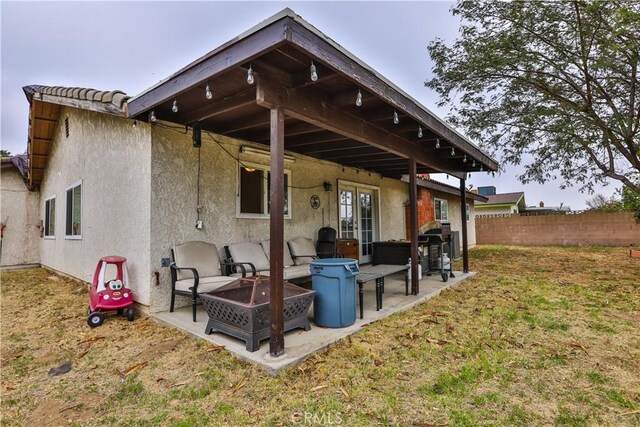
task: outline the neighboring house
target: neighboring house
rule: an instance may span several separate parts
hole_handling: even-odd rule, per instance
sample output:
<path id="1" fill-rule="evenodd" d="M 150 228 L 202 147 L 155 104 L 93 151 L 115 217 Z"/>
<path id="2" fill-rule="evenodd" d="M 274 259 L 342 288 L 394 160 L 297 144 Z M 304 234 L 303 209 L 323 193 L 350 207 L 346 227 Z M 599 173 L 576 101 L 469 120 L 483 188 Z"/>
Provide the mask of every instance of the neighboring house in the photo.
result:
<path id="1" fill-rule="evenodd" d="M 361 263 L 370 260 L 372 241 L 406 238 L 405 205 L 410 196 L 409 185 L 400 178 L 414 167 L 417 173 L 442 171 L 461 178 L 461 186 L 469 172 L 498 169 L 496 162 L 418 103 L 287 9 L 237 38 L 201 58 L 169 78 L 132 99 L 120 91 L 102 92 L 91 89 L 36 86 L 23 88 L 30 104 L 28 185 L 40 199 L 35 210 L 43 224 L 38 261 L 43 265 L 89 282 L 99 257 L 116 254 L 128 258 L 129 274 L 136 301 L 155 311 L 168 310 L 170 295 L 169 268 L 165 268 L 171 245 L 195 239 L 215 243 L 220 251 L 227 244 L 248 240 L 262 241 L 270 238 L 270 142 L 284 110 L 286 122 L 284 129 L 284 240 L 302 236 L 314 237 L 321 226 L 336 227 L 340 236 L 359 238 Z M 446 215 L 456 228 L 455 188 L 427 182 L 420 186 L 436 186 L 441 216 Z M 446 150 L 435 151 L 429 147 L 437 138 Z M 308 76 L 311 60 L 321 78 Z M 360 90 L 363 100 L 361 107 L 354 104 Z M 463 161 L 463 156 L 475 160 L 477 167 Z M 400 116 L 401 126 L 392 123 L 395 115 Z M 369 82 L 359 90 L 355 81 Z M 282 84 L 287 93 L 274 94 Z M 445 210 L 441 201 L 452 201 Z M 448 154 L 455 147 L 456 157 Z"/>
<path id="2" fill-rule="evenodd" d="M 3 233 L 1 258 L 0 259 L 0 266 L 4 267 L 8 266 L 36 264 L 39 262 L 38 239 L 40 231 L 38 206 L 39 200 L 38 193 L 29 191 L 26 184 L 27 172 L 27 155 L 22 155 L 8 157 L 1 157 L 0 162 L 1 172 L 0 183 L 1 187 L 0 194 L 0 222 L 6 226 Z"/>
<path id="3" fill-rule="evenodd" d="M 537 213 L 541 214 L 554 213 L 570 213 L 571 211 L 570 206 L 565 206 L 563 203 L 559 206 L 545 206 L 544 202 L 540 201 L 538 206 L 527 206 L 523 212 L 530 213 Z"/>
<path id="4" fill-rule="evenodd" d="M 488 199 L 485 203 L 480 201 L 475 204 L 476 215 L 497 214 L 510 214 L 522 212 L 526 209 L 524 194 L 524 192 L 503 193 L 495 194 L 495 187 L 480 187 L 478 190 L 478 194 L 483 195 Z M 484 188 L 492 188 L 494 192 L 487 194 L 487 191 L 479 191 Z"/>

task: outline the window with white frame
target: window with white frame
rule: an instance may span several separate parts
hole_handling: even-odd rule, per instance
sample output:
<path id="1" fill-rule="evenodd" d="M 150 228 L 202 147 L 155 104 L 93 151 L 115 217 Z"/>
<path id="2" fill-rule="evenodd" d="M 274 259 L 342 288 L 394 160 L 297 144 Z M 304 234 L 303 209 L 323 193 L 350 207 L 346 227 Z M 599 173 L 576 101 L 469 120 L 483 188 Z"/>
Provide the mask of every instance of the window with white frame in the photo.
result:
<path id="1" fill-rule="evenodd" d="M 77 239 L 81 238 L 82 232 L 81 222 L 82 206 L 82 183 L 78 182 L 67 189 L 66 194 L 66 210 L 65 233 L 65 237 L 70 238 Z"/>
<path id="2" fill-rule="evenodd" d="M 470 220 L 470 206 L 467 202 L 466 207 L 466 221 L 469 222 Z"/>
<path id="3" fill-rule="evenodd" d="M 55 236 L 55 204 L 56 198 L 54 196 L 45 200 L 44 230 L 44 236 L 50 238 Z"/>
<path id="4" fill-rule="evenodd" d="M 239 188 L 237 200 L 237 216 L 241 218 L 268 218 L 270 211 L 270 183 L 271 175 L 268 166 L 243 162 L 239 169 Z M 290 178 L 291 174 L 289 170 L 285 170 L 284 179 L 284 210 L 285 218 L 290 219 L 291 213 L 289 201 L 291 200 Z"/>
<path id="5" fill-rule="evenodd" d="M 447 200 L 439 199 L 434 199 L 435 220 L 442 221 L 448 221 L 448 202 Z"/>

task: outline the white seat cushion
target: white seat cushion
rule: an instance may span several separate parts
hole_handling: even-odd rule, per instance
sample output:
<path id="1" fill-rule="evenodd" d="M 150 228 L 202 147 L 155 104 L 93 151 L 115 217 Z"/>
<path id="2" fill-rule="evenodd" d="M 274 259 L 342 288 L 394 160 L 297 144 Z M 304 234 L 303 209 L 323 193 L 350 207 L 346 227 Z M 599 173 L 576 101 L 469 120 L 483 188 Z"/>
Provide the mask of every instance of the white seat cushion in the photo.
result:
<path id="1" fill-rule="evenodd" d="M 204 293 L 212 291 L 217 289 L 223 286 L 236 280 L 236 277 L 220 276 L 214 276 L 212 277 L 202 277 L 199 279 L 198 290 L 197 288 L 198 293 Z M 190 292 L 193 285 L 193 279 L 187 279 L 183 280 L 177 280 L 175 286 L 176 290 L 185 291 Z"/>
<path id="2" fill-rule="evenodd" d="M 303 264 L 305 265 L 292 266 L 284 268 L 284 276 L 285 280 L 295 279 L 303 277 L 310 276 L 311 275 L 310 268 L 309 264 Z"/>
<path id="3" fill-rule="evenodd" d="M 270 275 L 270 271 L 268 270 L 262 270 L 256 272 L 256 275 L 268 276 Z M 239 272 L 238 273 L 234 273 L 229 276 L 236 278 L 241 278 L 243 273 Z M 247 277 L 250 277 L 251 275 L 251 271 L 249 270 L 247 270 Z"/>
<path id="4" fill-rule="evenodd" d="M 259 243 L 251 242 L 240 242 L 228 246 L 229 252 L 234 262 L 248 262 L 254 264 L 256 271 L 269 270 L 269 261 L 262 247 Z"/>
<path id="5" fill-rule="evenodd" d="M 289 248 L 286 242 L 283 248 L 284 258 L 284 267 L 293 266 L 294 262 L 291 256 Z M 268 259 L 270 259 L 270 240 L 267 240 L 260 243 Z"/>
<path id="6" fill-rule="evenodd" d="M 220 276 L 221 274 L 219 255 L 216 246 L 210 243 L 199 241 L 193 241 L 173 246 L 174 260 L 177 268 L 195 268 L 200 277 Z M 177 270 L 177 280 L 193 279 L 193 273 L 189 270 Z"/>
<path id="7" fill-rule="evenodd" d="M 299 237 L 288 241 L 288 243 L 295 265 L 300 265 L 309 264 L 313 259 L 317 258 L 317 254 L 312 240 L 308 238 L 304 237 Z"/>

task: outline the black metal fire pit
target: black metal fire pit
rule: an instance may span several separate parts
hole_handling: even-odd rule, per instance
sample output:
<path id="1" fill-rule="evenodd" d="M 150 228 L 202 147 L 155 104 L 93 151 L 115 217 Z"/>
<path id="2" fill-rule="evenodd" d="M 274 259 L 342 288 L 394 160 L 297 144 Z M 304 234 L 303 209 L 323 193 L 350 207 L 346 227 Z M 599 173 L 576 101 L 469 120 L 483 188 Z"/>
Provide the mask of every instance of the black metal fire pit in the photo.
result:
<path id="1" fill-rule="evenodd" d="M 270 327 L 271 319 L 269 302 L 270 298 L 269 288 L 270 278 L 266 275 L 239 279 L 214 291 L 200 295 L 209 316 L 209 320 L 205 330 L 206 335 L 218 331 L 246 341 L 246 350 L 252 352 L 259 349 L 260 341 L 270 336 Z M 284 301 L 284 330 L 287 331 L 298 328 L 302 328 L 306 331 L 310 330 L 310 326 L 307 313 L 312 302 L 315 291 L 302 288 L 285 281 L 283 285 Z"/>

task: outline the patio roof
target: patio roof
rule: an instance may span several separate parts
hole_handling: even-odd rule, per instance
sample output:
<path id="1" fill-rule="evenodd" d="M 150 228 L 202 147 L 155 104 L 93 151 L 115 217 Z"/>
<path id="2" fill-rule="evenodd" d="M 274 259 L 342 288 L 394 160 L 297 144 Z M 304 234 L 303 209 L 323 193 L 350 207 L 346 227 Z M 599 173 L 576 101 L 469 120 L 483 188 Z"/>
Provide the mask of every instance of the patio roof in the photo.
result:
<path id="1" fill-rule="evenodd" d="M 128 101 L 128 116 L 147 121 L 152 111 L 157 119 L 187 125 L 200 122 L 203 129 L 228 136 L 270 145 L 270 108 L 277 106 L 283 109 L 285 116 L 284 137 L 287 150 L 379 173 L 384 176 L 399 178 L 410 171 L 407 159 L 416 159 L 418 173 L 445 172 L 462 179 L 468 172 L 498 169 L 498 163 L 418 102 L 289 9 L 285 9 L 262 23 L 198 59 L 164 80 Z M 317 68 L 317 81 L 310 78 L 310 68 L 312 64 Z M 249 69 L 255 74 L 255 85 L 247 82 Z M 205 97 L 207 84 L 211 88 L 212 100 Z M 362 96 L 362 106 L 355 105 L 359 90 Z M 175 102 L 178 112 L 172 111 Z M 397 112 L 398 123 L 393 122 Z M 417 135 L 422 128 L 422 138 Z"/>

